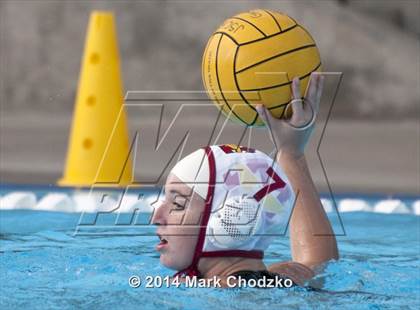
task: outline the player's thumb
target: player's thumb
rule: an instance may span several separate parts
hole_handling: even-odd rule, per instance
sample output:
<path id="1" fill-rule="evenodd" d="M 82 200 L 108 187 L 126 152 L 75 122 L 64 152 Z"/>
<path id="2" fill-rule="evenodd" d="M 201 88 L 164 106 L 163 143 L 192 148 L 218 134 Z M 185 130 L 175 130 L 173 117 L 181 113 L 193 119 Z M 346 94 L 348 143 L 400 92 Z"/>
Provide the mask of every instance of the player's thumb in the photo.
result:
<path id="1" fill-rule="evenodd" d="M 270 112 L 268 111 L 267 110 L 263 104 L 258 104 L 257 106 L 256 104 L 256 109 L 260 117 L 264 122 L 269 127 L 272 122 L 272 118 L 273 118 Z"/>

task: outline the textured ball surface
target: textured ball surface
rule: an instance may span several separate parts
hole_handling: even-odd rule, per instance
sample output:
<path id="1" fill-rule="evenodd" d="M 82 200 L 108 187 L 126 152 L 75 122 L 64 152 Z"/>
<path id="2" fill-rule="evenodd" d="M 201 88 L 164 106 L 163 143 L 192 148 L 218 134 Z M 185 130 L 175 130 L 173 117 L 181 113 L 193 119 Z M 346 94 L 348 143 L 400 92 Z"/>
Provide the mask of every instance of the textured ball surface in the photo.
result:
<path id="1" fill-rule="evenodd" d="M 213 33 L 208 42 L 203 56 L 202 67 L 202 74 L 203 82 L 208 94 L 222 112 L 231 119 L 249 126 L 262 126 L 263 122 L 258 116 L 255 106 L 263 103 L 276 118 L 291 116 L 285 115 L 286 107 L 291 99 L 291 80 L 297 75 L 301 80 L 301 94 L 304 94 L 312 72 L 321 70 L 321 62 L 319 52 L 313 39 L 309 33 L 291 17 L 281 13 L 265 10 L 254 10 L 249 12 L 242 13 L 228 19 Z"/>

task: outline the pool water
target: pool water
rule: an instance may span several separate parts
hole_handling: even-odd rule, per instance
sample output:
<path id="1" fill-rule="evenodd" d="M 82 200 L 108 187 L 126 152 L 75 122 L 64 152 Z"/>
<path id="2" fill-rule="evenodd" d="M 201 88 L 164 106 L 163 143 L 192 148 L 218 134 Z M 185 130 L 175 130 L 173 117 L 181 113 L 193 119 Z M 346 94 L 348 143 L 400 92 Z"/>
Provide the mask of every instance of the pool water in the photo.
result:
<path id="1" fill-rule="evenodd" d="M 317 309 L 335 308 L 344 309 L 372 309 L 393 308 L 418 309 L 420 302 L 420 242 L 420 217 L 409 214 L 380 214 L 368 212 L 357 212 L 341 213 L 341 223 L 337 217 L 330 217 L 336 232 L 341 257 L 339 261 L 329 263 L 325 270 L 310 285 L 323 288 L 315 291 L 302 288 L 280 289 L 255 289 L 251 288 L 233 289 L 169 287 L 156 288 L 130 287 L 128 280 L 133 274 L 143 279 L 150 275 L 172 275 L 174 272 L 159 265 L 159 257 L 154 248 L 158 240 L 153 234 L 156 228 L 139 224 L 134 231 L 132 226 L 112 225 L 114 219 L 103 219 L 95 233 L 75 229 L 80 223 L 80 213 L 68 213 L 26 210 L 2 210 L 0 214 L 1 257 L 0 266 L 0 309 L 28 308 L 33 309 L 60 308 L 86 308 L 187 309 L 253 309 L 267 307 L 274 309 L 288 308 Z M 288 237 L 279 237 L 266 252 L 265 260 L 267 264 L 291 259 Z M 149 214 L 142 214 L 146 219 Z"/>

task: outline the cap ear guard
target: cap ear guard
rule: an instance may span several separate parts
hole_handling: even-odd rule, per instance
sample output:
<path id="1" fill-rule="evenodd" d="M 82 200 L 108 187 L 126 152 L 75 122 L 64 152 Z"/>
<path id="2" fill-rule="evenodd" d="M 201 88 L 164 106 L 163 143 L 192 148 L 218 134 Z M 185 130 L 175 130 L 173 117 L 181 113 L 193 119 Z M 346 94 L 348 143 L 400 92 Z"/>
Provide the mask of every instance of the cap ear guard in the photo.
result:
<path id="1" fill-rule="evenodd" d="M 222 206 L 215 211 L 211 213 L 209 222 L 208 223 L 208 240 L 212 243 L 214 247 L 222 249 L 248 248 L 252 249 L 258 238 L 252 236 L 258 234 L 262 225 L 261 206 L 254 198 L 244 195 L 242 196 L 233 196 L 226 199 Z"/>

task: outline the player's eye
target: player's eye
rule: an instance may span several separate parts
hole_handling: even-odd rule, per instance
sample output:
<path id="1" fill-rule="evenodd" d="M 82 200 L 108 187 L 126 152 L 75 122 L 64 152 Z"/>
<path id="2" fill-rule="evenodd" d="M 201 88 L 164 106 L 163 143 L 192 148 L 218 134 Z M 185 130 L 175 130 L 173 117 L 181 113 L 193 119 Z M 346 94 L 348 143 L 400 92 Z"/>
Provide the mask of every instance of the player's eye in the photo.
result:
<path id="1" fill-rule="evenodd" d="M 182 196 L 177 195 L 174 199 L 173 202 L 174 207 L 175 205 L 175 210 L 178 211 L 184 210 L 187 204 L 188 200 L 188 199 Z"/>
<path id="2" fill-rule="evenodd" d="M 175 210 L 179 210 L 180 211 L 185 209 L 185 206 L 180 204 L 180 203 L 174 201 L 173 204 L 175 206 Z"/>

